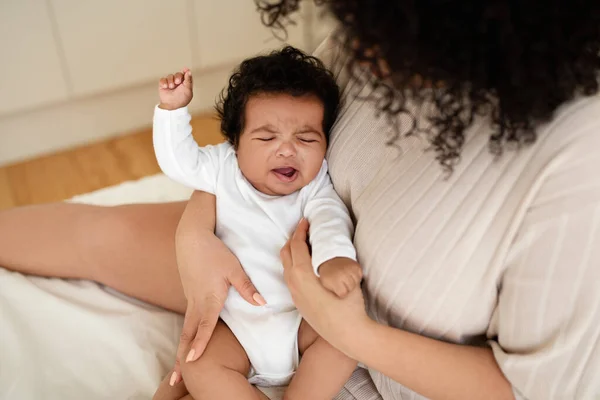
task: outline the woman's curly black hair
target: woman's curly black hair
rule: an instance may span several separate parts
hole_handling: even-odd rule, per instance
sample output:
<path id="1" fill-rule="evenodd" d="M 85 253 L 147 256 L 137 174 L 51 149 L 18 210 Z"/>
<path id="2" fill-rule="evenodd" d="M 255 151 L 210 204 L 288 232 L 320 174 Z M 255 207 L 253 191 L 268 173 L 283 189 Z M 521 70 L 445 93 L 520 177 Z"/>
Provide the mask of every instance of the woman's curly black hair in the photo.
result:
<path id="1" fill-rule="evenodd" d="M 401 114 L 411 115 L 413 123 L 408 129 L 396 129 L 397 135 L 426 131 L 439 160 L 449 171 L 460 158 L 460 152 L 465 140 L 464 133 L 478 114 L 490 115 L 493 128 L 490 143 L 493 152 L 499 154 L 507 144 L 527 144 L 536 140 L 536 127 L 550 120 L 558 106 L 578 96 L 597 94 L 600 65 L 600 0 L 313 0 L 319 5 L 324 4 L 341 23 L 339 40 L 352 57 L 349 69 L 356 72 L 356 64 L 368 65 L 375 74 L 369 79 L 374 88 L 376 107 L 391 117 Z M 264 24 L 278 30 L 284 30 L 290 15 L 298 9 L 300 0 L 255 0 Z M 433 104 L 432 111 L 427 115 L 428 129 L 420 127 L 414 111 L 410 112 L 407 106 L 407 98 L 418 104 Z M 374 76 L 388 77 L 382 81 Z"/>
<path id="2" fill-rule="evenodd" d="M 230 78 L 228 86 L 221 94 L 215 107 L 221 122 L 221 131 L 228 141 L 236 147 L 244 127 L 245 111 L 246 104 L 250 97 L 260 94 L 286 94 L 294 96 L 314 95 L 323 103 L 324 108 L 323 125 L 322 127 L 327 139 L 331 128 L 336 119 L 340 102 L 340 91 L 332 74 L 319 59 L 308 55 L 293 47 L 287 46 L 282 49 L 269 54 L 250 58 L 242 62 Z"/>

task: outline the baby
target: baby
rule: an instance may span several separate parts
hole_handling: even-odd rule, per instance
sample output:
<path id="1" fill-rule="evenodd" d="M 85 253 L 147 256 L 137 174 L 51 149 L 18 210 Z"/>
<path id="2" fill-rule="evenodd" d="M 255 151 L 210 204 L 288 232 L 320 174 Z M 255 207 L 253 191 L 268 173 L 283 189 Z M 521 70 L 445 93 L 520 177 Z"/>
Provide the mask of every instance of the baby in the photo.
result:
<path id="1" fill-rule="evenodd" d="M 320 338 L 298 313 L 284 280 L 280 252 L 303 216 L 309 220 L 313 269 L 326 289 L 342 297 L 357 287 L 362 277 L 352 242 L 353 227 L 348 211 L 334 190 L 328 174 L 325 158 L 329 132 L 336 118 L 340 100 L 339 90 L 332 75 L 319 60 L 290 46 L 279 51 L 245 60 L 229 80 L 229 85 L 217 105 L 222 131 L 228 142 L 214 146 L 199 147 L 193 138 L 187 106 L 192 98 L 192 77 L 189 69 L 161 79 L 159 85 L 160 104 L 154 110 L 154 147 L 160 167 L 169 177 L 189 187 L 215 195 L 217 216 L 215 233 L 235 255 L 267 304 L 257 307 L 245 301 L 235 289 L 230 289 L 217 326 L 196 368 L 206 368 L 201 387 L 185 380 L 191 395 L 196 399 L 267 399 L 255 386 L 288 386 L 285 399 L 329 400 L 335 396 L 356 367 L 356 363 Z"/>

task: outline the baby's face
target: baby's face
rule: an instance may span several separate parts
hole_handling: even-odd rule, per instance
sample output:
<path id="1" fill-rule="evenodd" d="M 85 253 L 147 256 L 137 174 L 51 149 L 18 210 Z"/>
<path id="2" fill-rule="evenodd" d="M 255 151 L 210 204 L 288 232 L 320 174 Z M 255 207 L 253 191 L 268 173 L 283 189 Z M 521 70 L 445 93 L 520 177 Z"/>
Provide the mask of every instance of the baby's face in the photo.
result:
<path id="1" fill-rule="evenodd" d="M 327 145 L 323 125 L 324 108 L 322 102 L 314 96 L 295 97 L 283 94 L 264 94 L 251 97 L 246 104 L 244 129 L 240 137 L 237 152 L 238 163 L 244 176 L 260 192 L 270 195 L 288 195 L 309 184 L 317 175 L 322 165 Z"/>

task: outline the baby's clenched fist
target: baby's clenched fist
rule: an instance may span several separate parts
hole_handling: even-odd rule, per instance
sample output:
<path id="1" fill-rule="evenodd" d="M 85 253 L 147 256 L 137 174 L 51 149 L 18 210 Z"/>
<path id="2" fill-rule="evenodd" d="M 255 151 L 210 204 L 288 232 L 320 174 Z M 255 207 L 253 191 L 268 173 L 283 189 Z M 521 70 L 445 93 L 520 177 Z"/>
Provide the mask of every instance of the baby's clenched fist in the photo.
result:
<path id="1" fill-rule="evenodd" d="M 335 258 L 322 264 L 319 268 L 319 272 L 321 284 L 327 289 L 341 298 L 345 297 L 347 295 L 358 286 L 359 286 L 362 279 L 362 270 L 359 264 L 353 260 L 346 258 Z"/>
<path id="2" fill-rule="evenodd" d="M 193 84 L 191 72 L 188 68 L 184 68 L 182 71 L 164 77 L 159 80 L 159 95 L 160 101 L 159 108 L 170 110 L 174 110 L 186 106 L 191 102 L 193 95 Z"/>

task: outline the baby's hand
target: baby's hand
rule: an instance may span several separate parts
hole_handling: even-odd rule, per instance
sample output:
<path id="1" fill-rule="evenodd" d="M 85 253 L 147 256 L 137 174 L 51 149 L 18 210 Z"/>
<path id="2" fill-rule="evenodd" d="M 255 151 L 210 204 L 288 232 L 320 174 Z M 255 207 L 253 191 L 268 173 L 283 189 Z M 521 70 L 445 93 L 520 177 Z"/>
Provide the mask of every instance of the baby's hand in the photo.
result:
<path id="1" fill-rule="evenodd" d="M 343 298 L 359 285 L 362 279 L 362 270 L 359 264 L 353 260 L 339 257 L 341 258 L 335 258 L 324 263 L 319 267 L 320 281 L 324 287 L 341 298 Z"/>
<path id="2" fill-rule="evenodd" d="M 159 94 L 160 102 L 159 107 L 168 110 L 174 110 L 188 105 L 193 97 L 193 85 L 191 72 L 188 68 L 184 68 L 181 72 L 169 75 L 160 79 L 159 84 Z"/>

